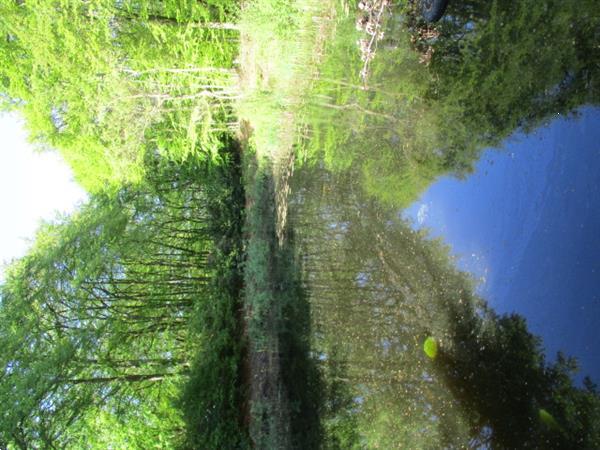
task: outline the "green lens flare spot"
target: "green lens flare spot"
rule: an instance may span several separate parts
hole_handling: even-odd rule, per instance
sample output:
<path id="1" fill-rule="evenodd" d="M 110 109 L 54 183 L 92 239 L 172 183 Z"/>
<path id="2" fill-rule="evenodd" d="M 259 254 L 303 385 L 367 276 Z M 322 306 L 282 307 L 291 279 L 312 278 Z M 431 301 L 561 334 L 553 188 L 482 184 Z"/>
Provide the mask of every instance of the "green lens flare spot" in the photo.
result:
<path id="1" fill-rule="evenodd" d="M 438 345 L 436 341 L 433 337 L 427 337 L 424 342 L 423 347 L 424 353 L 432 360 L 436 358 L 438 351 Z"/>

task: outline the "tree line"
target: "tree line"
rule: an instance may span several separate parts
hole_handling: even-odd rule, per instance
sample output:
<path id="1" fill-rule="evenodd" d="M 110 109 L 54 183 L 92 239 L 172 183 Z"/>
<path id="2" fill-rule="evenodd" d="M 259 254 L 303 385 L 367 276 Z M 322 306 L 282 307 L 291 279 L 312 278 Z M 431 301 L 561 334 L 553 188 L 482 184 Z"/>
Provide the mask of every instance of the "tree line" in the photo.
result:
<path id="1" fill-rule="evenodd" d="M 115 195 L 95 195 L 73 215 L 45 225 L 39 230 L 34 246 L 27 255 L 11 264 L 1 288 L 0 329 L 0 398 L 4 406 L 0 423 L 0 443 L 21 448 L 82 448 L 90 446 L 121 445 L 130 448 L 146 448 L 160 442 L 164 449 L 185 441 L 185 428 L 178 404 L 181 400 L 181 390 L 190 376 L 192 363 L 200 349 L 211 342 L 205 328 L 195 325 L 198 309 L 206 302 L 219 300 L 213 296 L 216 271 L 228 271 L 221 249 L 226 235 L 223 230 L 236 226 L 222 210 L 232 195 L 227 179 L 230 162 L 223 161 L 224 169 L 191 159 L 182 164 L 155 160 L 148 161 L 148 175 L 140 185 L 122 187 Z M 213 350 L 208 347 L 201 349 L 205 354 Z"/>

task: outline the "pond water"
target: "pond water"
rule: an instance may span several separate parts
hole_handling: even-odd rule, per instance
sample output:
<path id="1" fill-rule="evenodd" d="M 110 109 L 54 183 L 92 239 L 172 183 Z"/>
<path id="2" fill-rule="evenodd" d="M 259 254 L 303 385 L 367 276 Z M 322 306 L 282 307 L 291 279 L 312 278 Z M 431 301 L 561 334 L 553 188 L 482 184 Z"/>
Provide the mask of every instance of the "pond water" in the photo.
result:
<path id="1" fill-rule="evenodd" d="M 592 382 L 599 380 L 600 268 L 597 256 L 600 250 L 600 110 L 589 105 L 598 104 L 597 41 L 600 25 L 598 5 L 590 1 L 585 15 L 575 2 L 471 2 L 451 3 L 447 16 L 436 27 L 392 13 L 366 80 L 359 77 L 365 66 L 357 50 L 355 16 L 340 20 L 306 111 L 305 140 L 297 147 L 297 167 L 290 182 L 289 215 L 312 316 L 312 347 L 321 367 L 324 403 L 322 420 L 328 448 L 592 448 L 599 443 L 598 395 Z"/>
<path id="2" fill-rule="evenodd" d="M 487 150 L 477 164 L 475 173 L 463 180 L 447 177 L 438 180 L 410 207 L 403 212 L 403 216 L 412 218 L 415 227 L 429 229 L 432 235 L 441 237 L 451 246 L 459 267 L 469 272 L 479 281 L 478 292 L 499 312 L 515 311 L 525 316 L 531 331 L 542 337 L 549 358 L 561 350 L 578 358 L 582 374 L 589 374 L 594 380 L 600 380 L 600 333 L 600 247 L 600 109 L 585 108 L 575 117 L 559 118 L 528 135 L 517 135 L 509 139 L 500 150 Z"/>

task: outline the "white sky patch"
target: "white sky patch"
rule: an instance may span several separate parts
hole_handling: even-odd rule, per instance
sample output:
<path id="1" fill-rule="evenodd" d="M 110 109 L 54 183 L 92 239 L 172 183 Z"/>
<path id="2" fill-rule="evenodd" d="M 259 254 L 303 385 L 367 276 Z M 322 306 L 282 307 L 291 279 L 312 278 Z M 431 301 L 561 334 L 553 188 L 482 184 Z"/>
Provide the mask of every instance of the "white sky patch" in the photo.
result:
<path id="1" fill-rule="evenodd" d="M 56 152 L 35 152 L 32 145 L 27 141 L 22 119 L 15 113 L 0 113 L 0 206 L 2 213 L 0 226 L 0 280 L 3 276 L 4 265 L 13 259 L 24 255 L 31 244 L 41 220 L 53 220 L 58 213 L 70 213 L 79 202 L 85 200 L 87 194 L 74 182 L 70 169 Z"/>
<path id="2" fill-rule="evenodd" d="M 417 223 L 421 226 L 428 217 L 429 211 L 429 205 L 425 203 L 423 203 L 419 208 L 417 214 Z"/>

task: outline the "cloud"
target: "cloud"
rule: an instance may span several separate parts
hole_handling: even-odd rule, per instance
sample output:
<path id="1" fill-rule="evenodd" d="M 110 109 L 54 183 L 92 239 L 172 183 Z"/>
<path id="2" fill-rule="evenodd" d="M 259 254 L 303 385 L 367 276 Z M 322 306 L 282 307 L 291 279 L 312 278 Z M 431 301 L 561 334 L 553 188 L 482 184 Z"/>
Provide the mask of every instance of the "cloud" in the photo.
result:
<path id="1" fill-rule="evenodd" d="M 427 218 L 428 216 L 429 210 L 429 206 L 426 204 L 422 204 L 419 208 L 417 214 L 417 221 L 419 225 L 422 225 Z"/>

